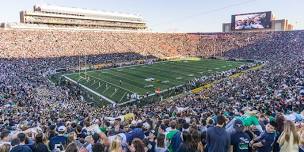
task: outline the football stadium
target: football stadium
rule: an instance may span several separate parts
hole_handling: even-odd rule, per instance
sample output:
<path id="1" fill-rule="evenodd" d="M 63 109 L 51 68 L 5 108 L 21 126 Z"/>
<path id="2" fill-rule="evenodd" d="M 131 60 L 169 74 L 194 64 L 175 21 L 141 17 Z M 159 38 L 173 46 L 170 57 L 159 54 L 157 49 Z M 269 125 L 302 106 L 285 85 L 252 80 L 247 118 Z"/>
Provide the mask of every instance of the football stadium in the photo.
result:
<path id="1" fill-rule="evenodd" d="M 257 0 L 240 2 L 233 4 L 226 2 L 182 2 L 184 9 L 177 11 L 171 9 L 180 8 L 179 3 L 158 2 L 164 6 L 156 6 L 148 1 L 136 5 L 126 4 L 127 0 L 120 4 L 112 2 L 94 2 L 94 9 L 86 8 L 88 1 L 82 5 L 75 2 L 68 2 L 78 7 L 38 4 L 31 9 L 19 10 L 18 22 L 2 22 L 0 29 L 0 152 L 304 152 L 304 31 L 301 27 L 301 18 L 296 11 L 302 11 L 301 2 L 296 6 L 291 2 L 279 2 L 271 0 L 271 7 L 280 8 L 279 4 L 292 7 L 288 9 L 257 11 L 255 7 L 248 7 L 260 4 Z M 9 15 L 4 7 L 16 10 L 15 3 L 28 7 L 27 2 L 13 0 L 2 4 L 1 14 Z M 163 29 L 157 27 L 156 21 L 168 21 L 178 15 L 179 20 L 165 23 L 161 25 Z M 143 13 L 122 12 L 131 8 Z M 208 10 L 198 14 L 197 6 Z M 230 22 L 223 24 L 222 15 Z M 280 19 L 275 13 L 289 18 Z M 119 6 L 128 7 L 121 10 L 116 10 Z M 115 10 L 104 11 L 103 8 L 111 8 Z M 215 25 L 222 29 L 213 30 Z M 182 32 L 177 31 L 180 29 L 190 29 Z M 61 4 L 68 4 L 63 0 Z"/>

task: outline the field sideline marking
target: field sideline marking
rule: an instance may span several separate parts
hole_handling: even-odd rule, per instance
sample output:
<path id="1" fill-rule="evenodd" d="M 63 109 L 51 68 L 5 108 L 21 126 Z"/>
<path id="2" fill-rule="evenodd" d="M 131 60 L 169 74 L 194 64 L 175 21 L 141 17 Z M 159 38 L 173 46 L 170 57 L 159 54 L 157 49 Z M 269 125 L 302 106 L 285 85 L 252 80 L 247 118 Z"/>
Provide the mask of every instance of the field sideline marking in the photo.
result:
<path id="1" fill-rule="evenodd" d="M 65 78 L 74 83 L 79 85 L 84 88 L 98 96 L 104 99 L 113 104 L 115 104 L 117 103 L 112 100 L 106 97 L 91 89 L 87 87 L 80 83 L 78 83 L 74 80 L 70 78 L 65 75 L 63 75 Z"/>

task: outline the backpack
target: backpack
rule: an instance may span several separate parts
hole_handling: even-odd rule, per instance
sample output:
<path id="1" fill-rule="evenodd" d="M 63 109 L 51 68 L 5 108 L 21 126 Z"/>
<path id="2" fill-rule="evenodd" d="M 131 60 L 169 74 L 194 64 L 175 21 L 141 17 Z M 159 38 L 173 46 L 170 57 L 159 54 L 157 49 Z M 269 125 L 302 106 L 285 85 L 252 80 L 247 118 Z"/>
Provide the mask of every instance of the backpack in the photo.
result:
<path id="1" fill-rule="evenodd" d="M 177 151 L 177 150 L 182 142 L 181 136 L 181 132 L 179 131 L 177 132 L 176 132 L 172 138 L 171 143 L 170 141 L 170 146 L 168 147 L 171 147 L 173 151 L 173 152 Z"/>

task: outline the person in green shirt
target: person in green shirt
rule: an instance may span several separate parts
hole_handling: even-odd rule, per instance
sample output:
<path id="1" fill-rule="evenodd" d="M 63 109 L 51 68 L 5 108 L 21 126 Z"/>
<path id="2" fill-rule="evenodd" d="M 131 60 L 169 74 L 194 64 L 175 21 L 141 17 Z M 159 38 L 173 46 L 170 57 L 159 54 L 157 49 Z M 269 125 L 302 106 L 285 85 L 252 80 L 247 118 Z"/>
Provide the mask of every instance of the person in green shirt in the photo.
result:
<path id="1" fill-rule="evenodd" d="M 181 142 L 181 138 L 180 140 L 173 139 L 175 135 L 179 133 L 180 135 L 180 131 L 176 129 L 177 124 L 175 120 L 172 120 L 169 125 L 171 128 L 171 130 L 167 133 L 166 138 L 169 152 L 174 152 L 178 147 L 175 146 L 180 144 L 176 144 L 177 142 Z M 177 141 L 174 141 L 175 140 Z"/>
<path id="2" fill-rule="evenodd" d="M 234 121 L 237 119 L 240 119 L 243 123 L 245 127 L 248 126 L 252 126 L 252 125 L 256 126 L 256 127 L 262 134 L 263 130 L 260 124 L 259 123 L 258 117 L 256 116 L 257 112 L 258 111 L 252 110 L 254 111 L 249 111 L 244 114 L 245 115 L 239 116 L 238 116 L 233 119 L 227 124 L 226 129 L 229 133 L 232 133 L 234 131 L 233 128 Z"/>

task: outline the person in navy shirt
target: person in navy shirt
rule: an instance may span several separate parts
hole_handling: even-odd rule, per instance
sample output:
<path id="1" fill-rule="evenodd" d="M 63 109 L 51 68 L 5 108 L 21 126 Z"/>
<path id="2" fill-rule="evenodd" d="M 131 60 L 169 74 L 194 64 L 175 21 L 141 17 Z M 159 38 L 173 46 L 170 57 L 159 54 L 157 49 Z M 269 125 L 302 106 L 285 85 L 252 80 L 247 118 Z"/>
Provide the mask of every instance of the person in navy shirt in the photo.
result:
<path id="1" fill-rule="evenodd" d="M 59 127 L 58 128 L 58 135 L 51 138 L 50 141 L 49 146 L 51 150 L 58 149 L 61 151 L 63 150 L 64 146 L 66 146 L 68 141 L 68 138 L 64 136 L 66 130 L 65 126 L 61 126 Z"/>
<path id="2" fill-rule="evenodd" d="M 276 122 L 272 121 L 266 125 L 266 131 L 260 135 L 260 136 L 254 139 L 250 142 L 250 144 L 254 150 L 255 148 L 257 152 L 270 152 L 272 151 L 272 147 L 275 141 L 276 137 L 275 128 L 276 130 Z"/>
<path id="3" fill-rule="evenodd" d="M 234 122 L 234 126 L 235 132 L 231 134 L 231 148 L 233 151 L 234 152 L 249 152 L 249 143 L 251 139 L 249 135 L 248 134 L 244 132 L 244 126 L 242 121 L 238 119 Z"/>
<path id="4" fill-rule="evenodd" d="M 225 130 L 224 126 L 226 122 L 226 118 L 224 116 L 220 115 L 218 116 L 217 117 L 217 124 L 215 127 L 211 127 L 207 129 L 206 140 L 207 138 L 207 148 L 208 152 L 226 152 L 229 150 L 230 146 L 230 136 L 226 130 Z"/>

